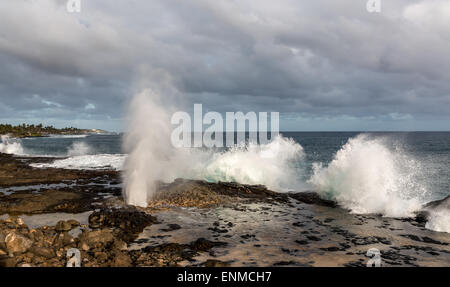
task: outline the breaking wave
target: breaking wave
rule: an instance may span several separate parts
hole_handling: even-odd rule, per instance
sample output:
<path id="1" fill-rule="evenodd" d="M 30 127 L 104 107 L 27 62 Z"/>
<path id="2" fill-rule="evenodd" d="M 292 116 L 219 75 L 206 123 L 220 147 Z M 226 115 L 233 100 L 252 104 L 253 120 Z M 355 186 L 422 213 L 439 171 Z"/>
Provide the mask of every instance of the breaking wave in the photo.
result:
<path id="1" fill-rule="evenodd" d="M 122 170 L 126 155 L 120 154 L 97 154 L 95 155 L 85 155 L 75 156 L 64 159 L 56 160 L 51 163 L 37 163 L 29 164 L 33 167 L 40 168 L 51 168 L 74 169 L 92 170 L 101 169 L 105 169 Z"/>
<path id="2" fill-rule="evenodd" d="M 252 143 L 235 147 L 225 152 L 212 154 L 202 165 L 202 169 L 199 174 L 200 178 L 210 181 L 232 181 L 247 184 L 261 184 L 265 185 L 269 188 L 279 191 L 286 191 L 300 188 L 305 185 L 300 179 L 300 170 L 296 168 L 296 163 L 303 160 L 304 154 L 302 146 L 293 140 L 280 135 L 267 144 L 260 145 Z"/>
<path id="3" fill-rule="evenodd" d="M 2 153 L 20 155 L 24 155 L 24 150 L 19 139 L 13 139 L 6 135 L 2 135 L 1 137 L 0 148 L 0 152 Z"/>
<path id="4" fill-rule="evenodd" d="M 129 154 L 125 163 L 124 172 L 124 193 L 127 203 L 145 207 L 156 190 L 155 182 L 159 180 L 170 182 L 179 177 L 194 179 L 204 179 L 210 181 L 236 181 L 241 183 L 262 184 L 278 191 L 297 188 L 301 183 L 300 178 L 294 168 L 294 163 L 303 157 L 303 148 L 292 140 L 279 136 L 270 143 L 265 145 L 250 144 L 240 146 L 221 152 L 188 148 L 177 148 L 170 142 L 170 136 L 172 129 L 170 117 L 170 108 L 164 104 L 160 95 L 148 89 L 136 95 L 130 103 L 128 128 L 124 138 L 124 151 Z"/>
<path id="5" fill-rule="evenodd" d="M 431 211 L 427 222 L 425 226 L 425 228 L 435 231 L 440 232 L 445 232 L 450 233 L 450 210 L 440 210 L 436 211 Z"/>
<path id="6" fill-rule="evenodd" d="M 391 217 L 412 217 L 414 212 L 420 209 L 428 192 L 425 186 L 417 178 L 421 171 L 420 162 L 406 154 L 400 147 L 389 144 L 386 138 L 374 138 L 367 134 L 363 134 L 351 139 L 335 154 L 334 158 L 326 167 L 315 162 L 313 175 L 309 181 L 320 195 L 325 198 L 337 201 L 340 205 L 354 213 L 376 213 Z"/>
<path id="7" fill-rule="evenodd" d="M 79 156 L 84 155 L 93 154 L 94 152 L 93 148 L 86 143 L 84 142 L 75 142 L 68 148 L 67 155 L 70 156 Z"/>

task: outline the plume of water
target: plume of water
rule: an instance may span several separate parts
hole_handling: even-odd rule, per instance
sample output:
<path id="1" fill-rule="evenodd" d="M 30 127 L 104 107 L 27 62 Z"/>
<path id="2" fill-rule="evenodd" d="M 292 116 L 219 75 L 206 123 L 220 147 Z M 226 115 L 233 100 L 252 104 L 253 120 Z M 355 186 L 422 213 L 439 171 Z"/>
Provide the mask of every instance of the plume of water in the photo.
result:
<path id="1" fill-rule="evenodd" d="M 20 140 L 15 139 L 11 139 L 8 135 L 1 135 L 0 150 L 1 153 L 14 154 L 19 155 L 23 155 L 24 151 L 22 145 L 21 146 Z"/>
<path id="2" fill-rule="evenodd" d="M 342 206 L 356 213 L 378 213 L 392 217 L 410 216 L 420 208 L 427 193 L 427 189 L 417 178 L 421 171 L 420 163 L 400 149 L 395 149 L 386 143 L 384 138 L 372 138 L 365 133 L 349 140 L 335 155 L 334 159 L 325 167 L 320 164 L 315 164 L 314 173 L 309 181 L 323 197 L 335 200 Z"/>
<path id="3" fill-rule="evenodd" d="M 124 196 L 128 204 L 145 207 L 155 191 L 156 187 L 155 182 L 159 180 L 169 182 L 179 177 L 212 181 L 237 181 L 241 183 L 262 184 L 279 191 L 298 188 L 298 177 L 292 164 L 303 156 L 303 149 L 298 143 L 280 136 L 267 145 L 248 144 L 222 151 L 180 147 L 173 147 L 171 140 L 172 126 L 170 121 L 173 108 L 164 103 L 160 95 L 148 89 L 135 95 L 129 106 L 127 131 L 124 137 L 124 150 L 128 155 L 124 167 Z"/>

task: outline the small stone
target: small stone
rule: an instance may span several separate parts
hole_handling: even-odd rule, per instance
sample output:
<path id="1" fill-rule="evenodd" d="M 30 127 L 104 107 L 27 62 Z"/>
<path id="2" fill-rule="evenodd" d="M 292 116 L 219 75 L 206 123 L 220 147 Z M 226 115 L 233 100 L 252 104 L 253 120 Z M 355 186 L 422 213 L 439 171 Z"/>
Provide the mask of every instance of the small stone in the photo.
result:
<path id="1" fill-rule="evenodd" d="M 130 257 L 127 254 L 123 253 L 118 253 L 115 257 L 111 265 L 113 267 L 127 267 L 131 266 L 132 262 Z"/>
<path id="2" fill-rule="evenodd" d="M 116 249 L 121 250 L 125 250 L 127 249 L 127 245 L 126 242 L 123 241 L 119 239 L 118 239 L 114 241 L 113 246 Z"/>
<path id="3" fill-rule="evenodd" d="M 63 241 L 62 241 L 64 246 L 71 244 L 75 242 L 74 238 L 69 234 L 66 231 L 63 236 Z"/>
<path id="4" fill-rule="evenodd" d="M 72 229 L 72 225 L 68 222 L 64 221 L 60 221 L 56 224 L 55 229 L 57 232 L 61 232 L 70 231 Z"/>
<path id="5" fill-rule="evenodd" d="M 105 252 L 95 252 L 94 254 L 94 258 L 95 257 L 97 261 L 101 262 L 105 262 L 107 260 L 108 256 Z"/>
<path id="6" fill-rule="evenodd" d="M 80 222 L 77 221 L 73 219 L 71 219 L 66 222 L 70 224 L 71 224 L 72 227 L 76 227 L 80 226 Z"/>
<path id="7" fill-rule="evenodd" d="M 80 247 L 83 251 L 87 251 L 91 248 L 89 246 L 86 242 L 82 242 L 80 246 Z"/>
<path id="8" fill-rule="evenodd" d="M 87 231 L 83 231 L 83 232 L 80 236 L 80 240 L 86 241 L 89 245 L 89 246 L 93 246 L 98 243 L 102 244 L 106 244 L 111 242 L 114 241 L 114 237 L 111 230 L 107 229 L 98 229 L 100 230 Z"/>
<path id="9" fill-rule="evenodd" d="M 0 232 L 0 243 L 4 243 L 5 241 L 5 239 L 6 235 L 1 231 Z"/>
<path id="10" fill-rule="evenodd" d="M 229 263 L 220 261 L 218 260 L 214 260 L 208 259 L 204 264 L 205 267 L 229 267 L 230 265 Z"/>
<path id="11" fill-rule="evenodd" d="M 57 255 L 56 254 L 53 249 L 44 247 L 33 247 L 31 251 L 35 254 L 35 255 L 43 257 L 48 259 L 53 258 Z"/>
<path id="12" fill-rule="evenodd" d="M 9 216 L 5 221 L 5 222 L 10 223 L 16 223 L 18 217 L 16 216 Z"/>
<path id="13" fill-rule="evenodd" d="M 15 267 L 16 265 L 16 258 L 3 258 L 1 259 L 0 260 L 0 266 L 3 267 Z"/>

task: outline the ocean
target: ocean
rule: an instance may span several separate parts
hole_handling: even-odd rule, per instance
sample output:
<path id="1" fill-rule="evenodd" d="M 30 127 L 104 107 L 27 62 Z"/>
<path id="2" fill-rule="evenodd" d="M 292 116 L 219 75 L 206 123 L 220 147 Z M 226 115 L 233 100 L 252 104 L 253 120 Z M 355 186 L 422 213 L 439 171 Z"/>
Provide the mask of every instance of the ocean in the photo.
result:
<path id="1" fill-rule="evenodd" d="M 421 204 L 448 196 L 450 192 L 450 132 L 381 132 L 371 133 L 349 132 L 284 132 L 281 140 L 275 139 L 276 145 L 256 146 L 224 150 L 197 150 L 192 152 L 197 155 L 181 160 L 188 161 L 191 168 L 172 173 L 162 180 L 170 180 L 179 177 L 202 179 L 210 181 L 235 181 L 248 184 L 263 184 L 276 191 L 297 191 L 314 190 L 323 196 L 337 201 L 343 206 L 357 213 L 380 213 L 387 216 L 407 216 Z M 122 169 L 127 155 L 122 150 L 122 135 L 81 135 L 79 136 L 54 136 L 37 138 L 9 139 L 4 137 L 0 146 L 0 151 L 20 155 L 61 157 L 50 163 L 34 163 L 35 167 L 51 167 L 81 169 Z"/>

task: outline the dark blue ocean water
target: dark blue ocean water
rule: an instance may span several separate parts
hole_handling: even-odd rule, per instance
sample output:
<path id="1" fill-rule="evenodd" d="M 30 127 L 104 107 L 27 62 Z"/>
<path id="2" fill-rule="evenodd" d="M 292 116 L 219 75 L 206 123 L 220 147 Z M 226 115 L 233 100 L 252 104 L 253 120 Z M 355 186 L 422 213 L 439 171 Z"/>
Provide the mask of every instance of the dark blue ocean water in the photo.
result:
<path id="1" fill-rule="evenodd" d="M 450 194 L 450 132 L 380 132 L 378 133 L 367 133 L 369 137 L 383 139 L 383 143 L 393 154 L 400 153 L 420 163 L 420 173 L 417 178 L 422 181 L 433 194 L 437 198 Z M 26 154 L 39 155 L 74 156 L 86 154 L 122 154 L 122 140 L 120 135 L 89 135 L 84 137 L 54 137 L 22 139 L 21 144 Z M 313 162 L 319 162 L 326 166 L 332 161 L 336 153 L 347 143 L 349 139 L 357 137 L 361 133 L 357 132 L 283 132 L 283 136 L 292 138 L 303 147 L 305 156 L 300 165 L 303 171 L 300 176 L 306 180 L 312 175 L 312 166 Z M 362 142 L 362 146 L 371 142 Z"/>

